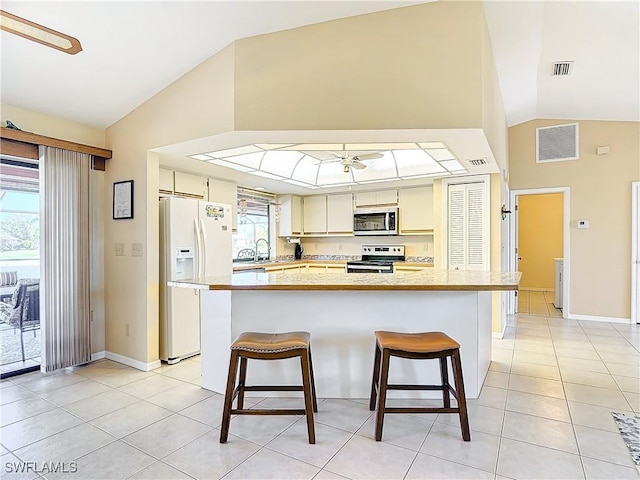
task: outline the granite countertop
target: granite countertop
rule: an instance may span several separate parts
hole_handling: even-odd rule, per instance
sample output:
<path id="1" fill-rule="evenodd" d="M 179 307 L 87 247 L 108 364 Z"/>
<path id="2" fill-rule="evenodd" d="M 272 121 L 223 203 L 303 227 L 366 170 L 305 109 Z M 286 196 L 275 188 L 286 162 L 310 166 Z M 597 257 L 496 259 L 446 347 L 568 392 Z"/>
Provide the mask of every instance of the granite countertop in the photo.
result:
<path id="1" fill-rule="evenodd" d="M 315 273 L 258 273 L 250 272 L 239 275 L 229 275 L 168 282 L 168 286 L 215 290 L 380 290 L 447 291 L 484 291 L 517 290 L 521 275 L 521 272 L 494 272 L 426 269 L 418 272 L 400 272 L 392 274 Z"/>

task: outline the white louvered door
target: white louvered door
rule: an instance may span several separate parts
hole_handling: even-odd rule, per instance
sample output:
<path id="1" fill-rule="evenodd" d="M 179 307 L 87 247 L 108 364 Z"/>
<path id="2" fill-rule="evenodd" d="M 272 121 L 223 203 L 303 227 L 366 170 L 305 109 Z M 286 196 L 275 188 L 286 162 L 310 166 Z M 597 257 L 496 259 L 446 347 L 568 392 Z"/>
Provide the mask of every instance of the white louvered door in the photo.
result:
<path id="1" fill-rule="evenodd" d="M 489 270 L 489 246 L 488 229 L 489 219 L 487 211 L 488 205 L 485 181 L 476 183 L 454 184 L 448 184 L 448 268 L 466 270 Z"/>

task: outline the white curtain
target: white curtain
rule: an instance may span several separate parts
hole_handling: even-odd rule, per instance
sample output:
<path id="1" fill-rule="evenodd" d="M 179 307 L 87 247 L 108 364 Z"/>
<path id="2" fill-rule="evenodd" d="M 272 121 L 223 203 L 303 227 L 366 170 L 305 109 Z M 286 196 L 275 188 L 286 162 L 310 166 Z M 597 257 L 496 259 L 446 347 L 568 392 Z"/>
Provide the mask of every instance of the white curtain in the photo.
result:
<path id="1" fill-rule="evenodd" d="M 89 187 L 90 155 L 49 147 L 40 146 L 40 225 L 41 259 L 40 298 L 42 338 L 41 371 L 48 372 L 90 361 L 91 352 L 90 337 L 90 271 L 89 230 L 90 226 Z"/>

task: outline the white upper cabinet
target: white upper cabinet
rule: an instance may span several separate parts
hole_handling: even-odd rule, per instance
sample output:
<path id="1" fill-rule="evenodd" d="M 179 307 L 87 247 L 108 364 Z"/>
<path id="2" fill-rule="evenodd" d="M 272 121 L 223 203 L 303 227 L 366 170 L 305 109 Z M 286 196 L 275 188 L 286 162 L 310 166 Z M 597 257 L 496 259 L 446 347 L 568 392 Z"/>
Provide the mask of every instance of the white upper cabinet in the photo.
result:
<path id="1" fill-rule="evenodd" d="M 387 205 L 398 205 L 398 191 L 394 189 L 395 190 L 386 190 L 371 192 L 359 192 L 354 194 L 356 207 L 363 207 Z"/>
<path id="2" fill-rule="evenodd" d="M 234 183 L 212 178 L 209 178 L 208 187 L 208 201 L 213 202 L 227 204 L 231 205 L 232 209 L 232 230 L 236 231 L 237 227 L 237 185 Z"/>
<path id="3" fill-rule="evenodd" d="M 280 212 L 278 224 L 278 236 L 298 236 L 302 234 L 302 224 L 303 220 L 302 211 L 302 197 L 294 195 L 282 195 L 278 197 L 278 201 L 280 208 Z"/>
<path id="4" fill-rule="evenodd" d="M 327 195 L 327 230 L 328 234 L 353 234 L 353 199 L 352 194 L 340 194 L 338 195 Z"/>
<path id="5" fill-rule="evenodd" d="M 433 233 L 433 186 L 422 187 L 401 189 L 399 192 L 399 214 L 400 234 L 428 234 Z"/>
<path id="6" fill-rule="evenodd" d="M 172 195 L 174 192 L 174 171 L 161 168 L 159 170 L 159 193 L 166 195 Z"/>
<path id="7" fill-rule="evenodd" d="M 304 197 L 303 208 L 303 213 L 304 217 L 303 228 L 305 235 L 314 234 L 327 234 L 327 195 L 320 195 L 318 196 L 312 196 Z"/>
<path id="8" fill-rule="evenodd" d="M 174 190 L 176 195 L 194 198 L 203 199 L 208 198 L 207 178 L 191 174 L 176 171 L 174 174 Z"/>

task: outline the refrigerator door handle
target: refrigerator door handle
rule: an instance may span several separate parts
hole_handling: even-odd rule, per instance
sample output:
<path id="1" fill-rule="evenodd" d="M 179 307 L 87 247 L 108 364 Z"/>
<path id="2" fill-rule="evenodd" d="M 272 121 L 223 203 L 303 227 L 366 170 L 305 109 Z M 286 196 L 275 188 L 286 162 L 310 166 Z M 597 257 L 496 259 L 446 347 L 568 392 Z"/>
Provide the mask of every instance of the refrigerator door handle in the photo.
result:
<path id="1" fill-rule="evenodd" d="M 207 253 L 206 248 L 207 250 L 207 241 L 206 228 L 202 219 L 199 220 L 200 224 L 201 237 L 202 243 L 201 241 L 202 255 L 202 266 L 201 264 L 202 272 L 202 277 L 205 277 L 206 273 L 206 267 L 207 263 L 206 259 Z"/>
<path id="2" fill-rule="evenodd" d="M 201 277 L 202 252 L 201 238 L 199 225 L 198 223 L 198 219 L 194 219 L 194 224 L 196 244 L 196 259 L 195 272 L 197 277 Z"/>

